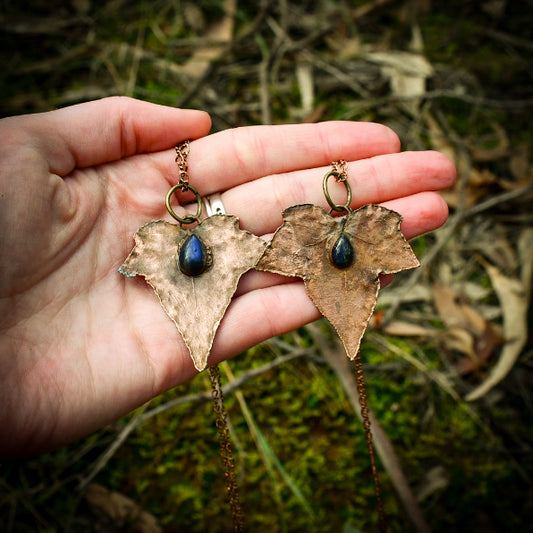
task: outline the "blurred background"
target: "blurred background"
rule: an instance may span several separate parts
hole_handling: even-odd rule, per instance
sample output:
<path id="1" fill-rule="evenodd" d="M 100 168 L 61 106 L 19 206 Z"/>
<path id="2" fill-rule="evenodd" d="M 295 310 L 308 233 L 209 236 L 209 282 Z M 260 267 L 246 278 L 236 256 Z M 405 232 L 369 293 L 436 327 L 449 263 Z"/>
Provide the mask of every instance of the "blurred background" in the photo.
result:
<path id="1" fill-rule="evenodd" d="M 305 1 L 169 0 L 89 0 L 0 2 L 1 116 L 39 112 L 110 95 L 126 95 L 167 105 L 205 109 L 212 115 L 214 131 L 242 125 L 331 120 L 369 120 L 387 124 L 401 136 L 404 150 L 438 149 L 454 158 L 459 171 L 456 187 L 443 193 L 452 210 L 447 226 L 412 242 L 423 267 L 400 275 L 381 295 L 362 352 L 387 518 L 391 532 L 530 532 L 533 521 L 533 366 L 531 295 L 533 264 L 533 169 L 531 160 L 533 89 L 533 5 L 532 1 L 332 0 Z M 264 343 L 221 366 L 243 510 L 248 532 L 376 532 L 377 506 L 358 405 L 354 373 L 328 324 L 324 320 Z M 207 375 L 201 375 L 82 441 L 41 457 L 0 465 L 0 530 L 7 532 L 214 532 L 231 530 Z"/>

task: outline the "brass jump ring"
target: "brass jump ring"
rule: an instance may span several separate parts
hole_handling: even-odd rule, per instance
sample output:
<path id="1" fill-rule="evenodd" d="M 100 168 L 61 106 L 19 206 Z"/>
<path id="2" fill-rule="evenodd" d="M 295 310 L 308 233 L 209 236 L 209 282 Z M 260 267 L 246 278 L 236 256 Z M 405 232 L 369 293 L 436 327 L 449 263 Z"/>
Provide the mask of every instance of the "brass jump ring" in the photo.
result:
<path id="1" fill-rule="evenodd" d="M 192 186 L 179 183 L 173 186 L 168 192 L 166 196 L 165 203 L 167 210 L 172 217 L 182 224 L 191 224 L 199 221 L 202 213 L 203 207 L 203 201 L 201 196 L 199 192 Z M 195 215 L 189 215 L 182 217 L 176 214 L 172 207 L 170 202 L 172 196 L 178 189 L 185 193 L 188 190 L 192 191 L 196 197 L 197 205 L 197 211 Z"/>
<path id="2" fill-rule="evenodd" d="M 332 211 L 336 211 L 342 213 L 349 213 L 351 210 L 350 206 L 352 198 L 352 193 L 351 188 L 349 183 L 347 179 L 342 179 L 342 175 L 337 171 L 333 171 L 328 172 L 324 177 L 323 182 L 323 188 L 324 194 L 328 203 L 332 209 Z M 341 205 L 335 204 L 329 192 L 328 187 L 328 179 L 333 175 L 338 181 L 343 183 L 345 186 L 347 194 L 347 198 L 345 204 Z"/>

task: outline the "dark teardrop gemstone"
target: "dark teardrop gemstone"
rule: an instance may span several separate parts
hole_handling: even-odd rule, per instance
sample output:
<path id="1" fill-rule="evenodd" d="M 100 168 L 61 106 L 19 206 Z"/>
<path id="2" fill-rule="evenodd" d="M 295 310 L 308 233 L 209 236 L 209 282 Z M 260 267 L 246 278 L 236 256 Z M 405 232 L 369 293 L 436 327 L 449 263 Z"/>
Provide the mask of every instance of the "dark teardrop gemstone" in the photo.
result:
<path id="1" fill-rule="evenodd" d="M 205 246 L 201 240 L 195 235 L 193 234 L 187 237 L 181 246 L 178 259 L 179 268 L 186 276 L 197 276 L 201 274 L 205 271 L 207 264 L 207 251 Z"/>
<path id="2" fill-rule="evenodd" d="M 353 263 L 355 255 L 354 249 L 349 239 L 345 233 L 341 233 L 331 250 L 331 263 L 338 268 L 343 269 L 348 268 Z"/>

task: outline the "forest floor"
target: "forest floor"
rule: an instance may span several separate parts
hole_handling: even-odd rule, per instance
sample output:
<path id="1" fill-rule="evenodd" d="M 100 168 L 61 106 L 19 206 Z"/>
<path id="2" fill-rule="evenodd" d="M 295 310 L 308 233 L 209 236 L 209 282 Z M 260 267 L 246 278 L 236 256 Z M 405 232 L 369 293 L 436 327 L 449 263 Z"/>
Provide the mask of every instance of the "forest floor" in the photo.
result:
<path id="1" fill-rule="evenodd" d="M 533 365 L 531 291 L 533 276 L 533 184 L 531 111 L 533 106 L 533 3 L 508 1 L 348 0 L 238 2 L 234 0 L 179 1 L 69 0 L 52 9 L 44 0 L 18 6 L 4 1 L 0 10 L 1 116 L 44 111 L 117 93 L 168 105 L 205 109 L 212 115 L 214 131 L 242 125 L 331 120 L 368 120 L 387 124 L 399 134 L 404 150 L 438 149 L 454 158 L 459 172 L 455 187 L 442 193 L 452 209 L 445 227 L 412 241 L 422 267 L 401 275 L 381 294 L 362 352 L 389 531 L 484 532 L 528 531 L 533 521 Z M 326 322 L 322 321 L 257 346 L 221 367 L 247 531 L 368 533 L 377 530 L 377 508 L 362 424 L 358 417 L 355 377 L 345 369 L 345 358 Z M 122 531 L 214 532 L 231 530 L 207 378 L 203 375 L 165 394 L 120 421 L 75 444 L 41 457 L 0 465 L 0 529 L 5 532 Z"/>

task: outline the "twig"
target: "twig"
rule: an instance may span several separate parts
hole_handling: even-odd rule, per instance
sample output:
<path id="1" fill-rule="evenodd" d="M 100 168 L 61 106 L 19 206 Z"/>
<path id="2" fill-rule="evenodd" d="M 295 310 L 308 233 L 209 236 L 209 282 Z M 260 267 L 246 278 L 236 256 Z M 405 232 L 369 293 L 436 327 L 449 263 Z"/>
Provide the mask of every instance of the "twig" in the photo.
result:
<path id="1" fill-rule="evenodd" d="M 187 395 L 169 401 L 150 410 L 145 412 L 149 404 L 145 404 L 135 415 L 121 431 L 110 445 L 98 458 L 93 465 L 90 472 L 79 484 L 79 490 L 83 490 L 90 482 L 105 466 L 127 439 L 132 432 L 149 419 L 164 412 L 184 404 L 195 404 L 212 400 L 210 389 L 204 392 Z M 242 373 L 230 383 L 223 387 L 222 392 L 226 396 L 239 388 L 245 383 L 280 365 L 300 357 L 306 356 L 316 351 L 315 347 L 306 349 L 296 350 L 282 357 L 279 357 L 259 367 L 251 369 Z"/>
<path id="2" fill-rule="evenodd" d="M 87 42 L 80 45 L 68 49 L 58 56 L 52 57 L 48 59 L 42 59 L 38 61 L 28 63 L 17 70 L 17 75 L 23 75 L 32 74 L 38 72 L 54 72 L 58 71 L 61 65 L 69 61 L 82 57 L 86 54 L 90 55 L 94 44 Z"/>
<path id="3" fill-rule="evenodd" d="M 356 19 L 362 18 L 367 15 L 372 11 L 380 7 L 382 7 L 392 2 L 394 0 L 374 0 L 374 2 L 369 3 L 359 7 L 353 8 L 351 11 L 351 16 Z"/>
<path id="4" fill-rule="evenodd" d="M 528 195 L 533 193 L 533 186 L 528 186 L 504 192 L 493 196 L 484 201 L 465 210 L 462 214 L 462 220 L 466 219 L 492 208 L 500 204 L 508 202 Z"/>
<path id="5" fill-rule="evenodd" d="M 259 75 L 259 92 L 260 96 L 261 118 L 262 124 L 272 124 L 272 117 L 270 101 L 269 78 L 268 74 L 271 55 L 267 54 L 263 59 L 259 65 L 258 73 Z"/>
<path id="6" fill-rule="evenodd" d="M 368 413 L 372 429 L 373 436 L 372 440 L 383 465 L 388 473 L 406 512 L 419 533 L 429 533 L 430 529 L 414 496 L 396 454 L 392 443 L 369 408 Z M 335 372 L 358 418 L 362 420 L 360 409 L 359 392 L 355 378 L 350 368 L 348 357 L 337 348 L 332 348 L 316 324 L 311 324 L 306 327 L 326 360 Z"/>
<path id="7" fill-rule="evenodd" d="M 449 242 L 456 230 L 459 224 L 463 221 L 463 217 L 466 200 L 466 190 L 471 170 L 471 161 L 462 141 L 455 134 L 449 127 L 445 118 L 439 114 L 438 116 L 443 124 L 443 128 L 447 130 L 448 136 L 455 149 L 456 157 L 460 164 L 459 172 L 458 193 L 458 202 L 457 209 L 453 216 L 449 218 L 447 223 L 442 230 L 435 232 L 437 236 L 437 241 L 429 251 L 423 257 L 420 262 L 420 267 L 412 272 L 404 285 L 399 292 L 399 298 L 386 310 L 384 318 L 384 322 L 390 321 L 395 314 L 401 302 L 401 294 L 406 294 L 412 290 L 426 272 L 429 266 L 435 259 L 445 245 Z"/>
<path id="8" fill-rule="evenodd" d="M 525 39 L 520 38 L 516 36 L 490 29 L 483 28 L 480 32 L 485 35 L 501 41 L 510 45 L 527 49 L 528 50 L 533 50 L 533 42 Z"/>
<path id="9" fill-rule="evenodd" d="M 56 104 L 64 105 L 84 101 L 88 101 L 110 96 L 123 94 L 125 87 L 118 84 L 110 87 L 94 86 L 86 86 L 83 88 L 74 90 L 68 90 L 61 94 L 55 101 Z"/>
<path id="10" fill-rule="evenodd" d="M 372 335 L 373 342 L 381 346 L 388 351 L 393 353 L 410 363 L 425 374 L 455 400 L 462 409 L 466 412 L 485 435 L 495 443 L 500 451 L 508 458 L 524 481 L 531 483 L 531 479 L 527 473 L 502 443 L 499 438 L 482 419 L 475 410 L 460 397 L 444 374 L 428 367 L 421 361 L 402 350 L 379 335 Z"/>
<path id="11" fill-rule="evenodd" d="M 306 356 L 316 351 L 314 348 L 305 348 L 307 349 L 298 350 L 273 360 L 260 367 L 254 368 L 244 372 L 237 376 L 231 383 L 227 384 L 223 387 L 223 393 L 226 395 L 241 387 L 245 383 L 280 365 L 299 357 Z M 199 403 L 211 400 L 210 391 L 189 395 L 178 398 L 165 403 L 145 413 L 140 421 L 142 423 L 154 416 L 180 405 L 188 403 Z"/>
<path id="12" fill-rule="evenodd" d="M 254 442 L 257 449 L 260 453 L 264 464 L 270 476 L 274 486 L 274 498 L 278 507 L 278 512 L 282 517 L 283 513 L 283 503 L 281 497 L 281 492 L 279 488 L 275 474 L 274 466 L 279 463 L 268 454 L 269 450 L 274 455 L 256 423 L 243 395 L 242 391 L 236 390 L 235 394 L 240 406 L 242 413 Z M 220 363 L 230 383 L 235 379 L 227 362 Z M 310 508 L 298 489 L 293 492 L 303 505 L 306 510 L 312 515 Z M 280 472 L 290 489 L 293 487 L 293 483 L 283 468 Z"/>
<path id="13" fill-rule="evenodd" d="M 54 35 L 65 31 L 66 28 L 79 25 L 91 25 L 94 21 L 90 18 L 86 16 L 77 16 L 69 18 L 64 18 L 55 15 L 50 17 L 35 17 L 31 19 L 17 22 L 8 20 L 2 21 L 0 28 L 5 32 L 23 35 Z"/>
<path id="14" fill-rule="evenodd" d="M 180 97 L 176 103 L 176 107 L 183 108 L 181 107 L 186 107 L 194 96 L 198 95 L 202 87 L 205 83 L 207 79 L 211 77 L 216 67 L 216 62 L 213 60 L 205 70 L 202 76 L 197 79 L 190 87 L 188 91 L 184 95 Z"/>
<path id="15" fill-rule="evenodd" d="M 351 106 L 351 110 L 346 113 L 344 117 L 346 119 L 352 118 L 363 111 L 369 109 L 382 106 L 389 103 L 395 103 L 408 102 L 417 99 L 427 100 L 443 98 L 451 98 L 475 105 L 489 107 L 496 109 L 520 110 L 529 107 L 533 106 L 533 98 L 527 99 L 505 100 L 500 100 L 465 94 L 460 91 L 454 90 L 434 90 L 419 95 L 407 96 L 390 95 L 369 100 L 365 100 L 358 102 Z"/>
<path id="16" fill-rule="evenodd" d="M 380 335 L 374 334 L 369 336 L 373 343 L 403 359 L 425 375 L 443 390 L 458 403 L 463 403 L 461 397 L 455 390 L 452 383 L 445 374 L 429 367 L 423 362 L 409 353 L 401 349 L 389 342 L 383 337 Z M 479 421 L 479 418 L 474 411 L 465 405 L 465 407 L 474 420 Z"/>
<path id="17" fill-rule="evenodd" d="M 524 196 L 533 193 L 533 187 L 529 186 L 518 189 L 503 192 L 467 209 L 459 210 L 451 216 L 447 224 L 440 231 L 434 232 L 437 236 L 437 241 L 421 260 L 421 266 L 416 270 L 414 270 L 404 285 L 399 290 L 398 298 L 387 310 L 383 321 L 389 321 L 396 312 L 401 302 L 401 295 L 410 292 L 427 270 L 429 266 L 435 259 L 452 237 L 458 226 L 468 218 L 472 217 L 495 206 Z"/>
<path id="18" fill-rule="evenodd" d="M 265 1 L 261 3 L 261 8 L 258 13 L 258 14 L 247 30 L 242 34 L 238 36 L 225 46 L 219 57 L 227 57 L 237 46 L 239 44 L 244 41 L 250 36 L 255 34 L 261 23 L 266 15 L 269 3 Z M 176 107 L 186 107 L 192 98 L 197 95 L 200 89 L 205 83 L 208 78 L 212 77 L 213 73 L 218 65 L 218 62 L 213 61 L 202 75 L 176 103 Z"/>
<path id="19" fill-rule="evenodd" d="M 307 48 L 310 43 L 333 30 L 336 26 L 332 25 L 327 25 L 327 31 L 321 30 L 304 39 L 297 41 L 292 40 L 284 31 L 273 19 L 269 18 L 267 21 L 279 40 L 283 37 L 283 52 L 278 60 L 279 65 L 284 54 L 299 51 L 301 56 L 319 69 L 338 80 L 344 86 L 348 87 L 356 93 L 368 98 L 371 94 L 368 90 L 358 83 L 354 77 L 344 72 L 328 61 L 323 60 L 311 53 Z"/>
<path id="20" fill-rule="evenodd" d="M 83 491 L 94 478 L 106 465 L 116 452 L 126 440 L 132 431 L 133 432 L 140 424 L 139 420 L 148 406 L 148 403 L 143 405 L 122 430 L 117 437 L 106 450 L 106 451 L 99 456 L 90 472 L 79 484 L 79 490 Z"/>
<path id="21" fill-rule="evenodd" d="M 145 26 L 141 25 L 138 31 L 137 40 L 134 49 L 133 53 L 133 57 L 128 78 L 126 89 L 126 94 L 129 96 L 133 96 L 138 76 L 139 66 L 141 58 L 141 53 L 143 49 L 142 44 L 144 40 L 145 32 Z"/>

